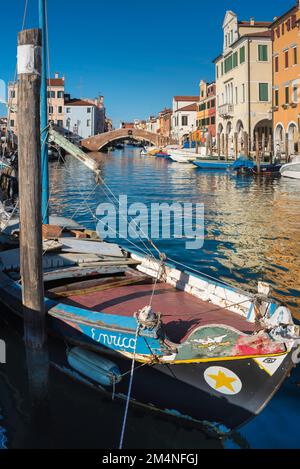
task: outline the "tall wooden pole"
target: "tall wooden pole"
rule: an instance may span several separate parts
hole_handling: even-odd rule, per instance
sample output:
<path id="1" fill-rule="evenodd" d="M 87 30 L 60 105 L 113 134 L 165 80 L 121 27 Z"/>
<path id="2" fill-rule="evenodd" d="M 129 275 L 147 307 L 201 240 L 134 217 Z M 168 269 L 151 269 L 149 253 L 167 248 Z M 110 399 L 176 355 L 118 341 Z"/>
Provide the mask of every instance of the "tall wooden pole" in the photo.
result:
<path id="1" fill-rule="evenodd" d="M 44 434 L 43 427 L 48 411 L 47 403 L 49 362 L 46 339 L 46 330 L 43 277 L 42 254 L 41 170 L 40 119 L 41 56 L 41 45 L 42 37 L 40 29 L 33 29 L 20 32 L 18 38 L 18 81 L 19 175 L 20 236 L 20 255 L 25 342 L 30 394 L 32 402 L 32 423 L 38 441 Z"/>
<path id="2" fill-rule="evenodd" d="M 226 161 L 228 160 L 229 152 L 229 137 L 228 133 L 226 133 L 225 138 L 225 155 Z"/>
<path id="3" fill-rule="evenodd" d="M 260 174 L 260 158 L 259 141 L 259 134 L 257 130 L 255 133 L 255 137 L 256 155 L 256 160 L 257 170 L 257 174 Z"/>
<path id="4" fill-rule="evenodd" d="M 285 135 L 285 155 L 286 163 L 290 162 L 289 161 L 289 135 L 287 132 Z"/>
<path id="5" fill-rule="evenodd" d="M 234 157 L 236 161 L 238 157 L 238 134 L 236 131 L 234 134 Z"/>
<path id="6" fill-rule="evenodd" d="M 221 151 L 221 144 L 220 133 L 217 133 L 217 153 L 218 159 L 220 159 Z"/>

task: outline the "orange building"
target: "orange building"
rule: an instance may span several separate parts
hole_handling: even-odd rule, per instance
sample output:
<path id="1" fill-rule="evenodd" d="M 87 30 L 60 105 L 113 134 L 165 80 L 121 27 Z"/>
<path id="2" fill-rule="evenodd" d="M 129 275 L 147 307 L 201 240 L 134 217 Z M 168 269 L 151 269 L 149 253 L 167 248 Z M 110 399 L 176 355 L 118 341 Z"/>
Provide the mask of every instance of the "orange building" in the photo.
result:
<path id="1" fill-rule="evenodd" d="M 285 155 L 286 159 L 291 156 L 299 153 L 300 109 L 300 103 L 299 94 L 300 58 L 299 54 L 300 48 L 300 5 L 299 3 L 276 19 L 271 25 L 273 48 L 273 108 L 274 130 L 274 150 L 276 155 Z"/>
<path id="2" fill-rule="evenodd" d="M 205 134 L 210 133 L 213 138 L 216 136 L 216 83 L 206 83 L 203 79 L 200 83 L 200 97 L 198 109 L 197 120 L 197 128 L 200 133 L 200 140 L 205 141 Z"/>

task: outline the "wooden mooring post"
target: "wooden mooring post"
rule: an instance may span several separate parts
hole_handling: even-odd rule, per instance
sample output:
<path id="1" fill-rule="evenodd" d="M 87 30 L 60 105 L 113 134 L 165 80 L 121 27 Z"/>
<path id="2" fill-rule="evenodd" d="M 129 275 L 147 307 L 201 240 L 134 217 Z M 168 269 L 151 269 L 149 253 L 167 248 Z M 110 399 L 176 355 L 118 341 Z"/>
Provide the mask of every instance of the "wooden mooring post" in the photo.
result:
<path id="1" fill-rule="evenodd" d="M 27 360 L 31 395 L 34 401 L 35 405 L 44 399 L 47 393 L 48 373 L 48 356 L 46 346 L 46 330 L 42 257 L 42 221 L 41 198 L 41 161 L 40 128 L 40 99 L 41 77 L 41 29 L 32 29 L 19 32 L 18 38 L 18 117 L 19 139 L 19 183 L 20 225 L 20 255 L 24 324 L 24 333 L 27 352 Z"/>
<path id="2" fill-rule="evenodd" d="M 257 132 L 255 132 L 255 140 L 256 156 L 257 174 L 260 174 L 260 168 L 261 170 L 260 163 L 260 157 L 259 140 L 259 133 Z"/>

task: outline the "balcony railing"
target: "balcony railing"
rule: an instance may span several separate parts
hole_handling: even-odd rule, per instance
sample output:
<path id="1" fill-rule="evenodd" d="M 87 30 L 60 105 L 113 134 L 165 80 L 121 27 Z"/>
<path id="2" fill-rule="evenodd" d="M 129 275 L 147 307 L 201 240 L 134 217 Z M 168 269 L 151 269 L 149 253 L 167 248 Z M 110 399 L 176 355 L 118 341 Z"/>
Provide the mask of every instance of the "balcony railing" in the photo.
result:
<path id="1" fill-rule="evenodd" d="M 223 118 L 228 118 L 233 117 L 234 113 L 234 105 L 232 104 L 225 104 L 218 107 L 218 111 L 219 115 Z"/>

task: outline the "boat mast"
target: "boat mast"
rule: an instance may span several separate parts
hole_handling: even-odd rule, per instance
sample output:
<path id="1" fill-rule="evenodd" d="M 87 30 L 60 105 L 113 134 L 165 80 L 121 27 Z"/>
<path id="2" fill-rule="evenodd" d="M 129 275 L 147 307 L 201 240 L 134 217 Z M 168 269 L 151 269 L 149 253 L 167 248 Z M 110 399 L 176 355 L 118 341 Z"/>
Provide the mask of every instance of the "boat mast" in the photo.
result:
<path id="1" fill-rule="evenodd" d="M 48 113 L 47 90 L 47 41 L 46 18 L 46 0 L 39 0 L 39 26 L 42 32 L 42 64 L 41 87 L 41 157 L 42 179 L 42 214 L 43 224 L 49 224 L 49 179 L 48 156 L 48 147 L 47 136 L 48 132 L 47 128 L 48 124 Z"/>

